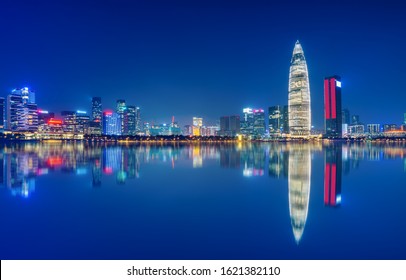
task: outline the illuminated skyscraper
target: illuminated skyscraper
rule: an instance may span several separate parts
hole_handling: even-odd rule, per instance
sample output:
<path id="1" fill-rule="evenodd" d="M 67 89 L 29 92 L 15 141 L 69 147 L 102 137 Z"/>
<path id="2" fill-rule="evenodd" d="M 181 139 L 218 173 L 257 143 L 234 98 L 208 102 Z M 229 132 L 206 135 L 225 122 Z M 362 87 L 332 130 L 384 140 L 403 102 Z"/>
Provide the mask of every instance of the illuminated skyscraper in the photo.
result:
<path id="1" fill-rule="evenodd" d="M 251 135 L 253 134 L 254 126 L 254 118 L 253 109 L 251 108 L 244 108 L 243 111 L 243 117 L 240 124 L 241 126 L 241 133 L 246 136 Z"/>
<path id="2" fill-rule="evenodd" d="M 311 160 L 310 147 L 307 145 L 294 145 L 289 147 L 289 160 L 288 177 L 289 199 L 289 208 L 292 228 L 294 236 L 296 242 L 299 243 L 302 237 L 304 230 L 307 218 L 309 204 L 311 175 Z"/>
<path id="3" fill-rule="evenodd" d="M 135 135 L 136 133 L 136 107 L 134 106 L 127 106 L 124 112 L 124 135 Z"/>
<path id="4" fill-rule="evenodd" d="M 311 123 L 310 91 L 308 71 L 304 53 L 301 44 L 297 41 L 294 48 L 290 66 L 288 97 L 289 115 L 289 128 L 291 136 L 306 136 L 310 135 Z"/>
<path id="5" fill-rule="evenodd" d="M 259 137 L 263 136 L 265 133 L 266 128 L 265 121 L 265 114 L 263 109 L 254 109 L 253 112 L 254 123 L 253 124 L 253 132 L 254 136 Z"/>
<path id="6" fill-rule="evenodd" d="M 269 126 L 269 132 L 271 135 L 275 135 L 288 132 L 288 106 L 278 106 L 280 105 L 276 106 L 269 107 L 268 116 Z"/>
<path id="7" fill-rule="evenodd" d="M 102 108 L 101 97 L 93 97 L 92 100 L 92 121 L 100 124 L 101 126 L 102 120 Z"/>
<path id="8" fill-rule="evenodd" d="M 7 98 L 7 128 L 13 131 L 27 131 L 34 132 L 38 130 L 38 122 L 37 105 L 34 103 L 35 99 L 35 93 L 31 91 L 26 87 L 25 88 L 12 90 L 11 94 Z"/>
<path id="9" fill-rule="evenodd" d="M 24 126 L 23 116 L 24 114 L 24 106 L 23 102 L 22 97 L 21 95 L 11 94 L 7 96 L 7 129 L 14 131 L 22 130 Z"/>
<path id="10" fill-rule="evenodd" d="M 326 137 L 338 138 L 342 137 L 342 120 L 341 97 L 341 78 L 338 76 L 332 76 L 324 79 L 324 97 L 325 119 L 325 131 Z"/>
<path id="11" fill-rule="evenodd" d="M 203 119 L 199 117 L 193 117 L 193 135 L 196 136 L 200 136 L 201 134 L 201 129 L 203 125 Z"/>
<path id="12" fill-rule="evenodd" d="M 116 107 L 116 112 L 118 117 L 121 124 L 120 133 L 120 135 L 124 134 L 125 127 L 124 120 L 124 116 L 126 108 L 126 105 L 125 100 L 117 100 Z"/>
<path id="13" fill-rule="evenodd" d="M 406 113 L 404 113 L 404 123 L 406 126 Z"/>
<path id="14" fill-rule="evenodd" d="M 5 99 L 2 97 L 0 97 L 0 132 L 4 131 L 5 125 Z"/>
<path id="15" fill-rule="evenodd" d="M 117 114 L 110 110 L 107 110 L 103 112 L 103 133 L 107 135 L 121 135 L 121 123 L 120 119 Z"/>

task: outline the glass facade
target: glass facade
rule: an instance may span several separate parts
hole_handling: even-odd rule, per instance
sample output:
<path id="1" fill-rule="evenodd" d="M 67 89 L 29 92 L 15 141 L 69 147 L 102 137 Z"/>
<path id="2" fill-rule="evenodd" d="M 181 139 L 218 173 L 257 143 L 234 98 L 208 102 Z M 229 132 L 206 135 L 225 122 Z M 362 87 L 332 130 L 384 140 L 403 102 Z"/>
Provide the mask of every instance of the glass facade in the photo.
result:
<path id="1" fill-rule="evenodd" d="M 307 66 L 303 50 L 301 44 L 297 41 L 294 48 L 290 66 L 288 103 L 289 109 L 289 128 L 291 136 L 306 136 L 310 135 L 311 123 L 310 93 L 309 79 Z"/>

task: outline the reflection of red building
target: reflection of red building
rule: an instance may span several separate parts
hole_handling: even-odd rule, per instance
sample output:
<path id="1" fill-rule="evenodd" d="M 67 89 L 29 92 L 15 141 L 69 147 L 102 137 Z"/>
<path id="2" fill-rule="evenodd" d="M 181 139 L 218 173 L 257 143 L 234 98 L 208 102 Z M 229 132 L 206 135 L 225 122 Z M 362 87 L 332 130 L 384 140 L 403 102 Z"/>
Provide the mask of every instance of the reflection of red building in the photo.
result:
<path id="1" fill-rule="evenodd" d="M 342 163 L 342 146 L 332 146 L 326 147 L 325 158 L 324 184 L 324 204 L 330 206 L 339 206 L 341 203 L 341 185 Z"/>

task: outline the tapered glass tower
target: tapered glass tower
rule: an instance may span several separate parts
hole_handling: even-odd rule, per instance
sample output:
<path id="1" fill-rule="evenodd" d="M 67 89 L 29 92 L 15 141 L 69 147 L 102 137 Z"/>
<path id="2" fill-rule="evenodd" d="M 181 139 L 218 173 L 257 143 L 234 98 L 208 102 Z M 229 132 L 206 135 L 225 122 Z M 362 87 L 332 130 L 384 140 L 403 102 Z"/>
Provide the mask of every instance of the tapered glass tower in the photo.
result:
<path id="1" fill-rule="evenodd" d="M 306 136 L 310 135 L 311 121 L 310 96 L 310 90 L 308 72 L 307 66 L 303 50 L 301 44 L 297 41 L 294 48 L 290 66 L 289 85 L 288 105 L 289 115 L 289 131 L 292 136 Z"/>

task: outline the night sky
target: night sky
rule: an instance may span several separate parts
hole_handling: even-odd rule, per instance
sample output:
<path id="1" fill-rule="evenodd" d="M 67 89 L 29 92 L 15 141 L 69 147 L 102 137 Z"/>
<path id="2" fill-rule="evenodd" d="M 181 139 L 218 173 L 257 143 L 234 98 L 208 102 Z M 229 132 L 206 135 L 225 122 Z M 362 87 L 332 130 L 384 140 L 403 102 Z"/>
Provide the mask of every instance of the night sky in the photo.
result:
<path id="1" fill-rule="evenodd" d="M 356 4 L 343 1 L 325 1 L 317 3 L 288 1 L 206 1 L 34 1 L 2 0 L 0 4 L 0 96 L 6 96 L 12 88 L 28 86 L 35 90 L 39 108 L 54 111 L 83 109 L 90 111 L 91 96 L 102 96 L 103 108 L 114 108 L 116 99 L 125 99 L 127 104 L 141 107 L 144 121 L 169 122 L 172 115 L 182 124 L 191 123 L 192 116 L 202 116 L 206 125 L 213 124 L 222 115 L 241 114 L 243 107 L 266 108 L 273 105 L 287 105 L 289 66 L 295 41 L 299 39 L 303 47 L 309 70 L 312 113 L 312 123 L 317 127 L 323 127 L 323 78 L 336 74 L 342 76 L 343 108 L 349 108 L 351 114 L 359 114 L 362 123 L 402 123 L 406 105 L 405 79 L 406 75 L 406 3 L 391 4 L 389 0 L 382 3 Z"/>

